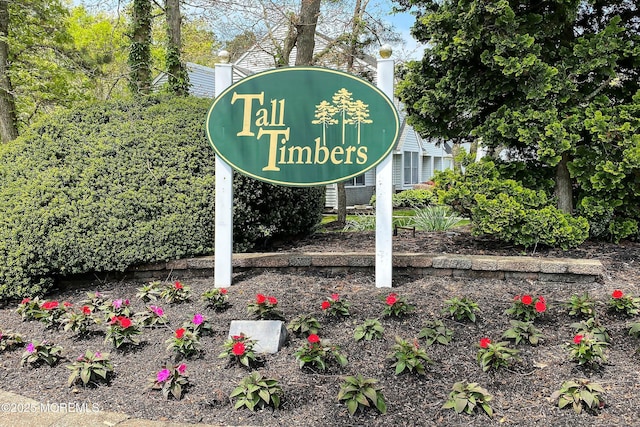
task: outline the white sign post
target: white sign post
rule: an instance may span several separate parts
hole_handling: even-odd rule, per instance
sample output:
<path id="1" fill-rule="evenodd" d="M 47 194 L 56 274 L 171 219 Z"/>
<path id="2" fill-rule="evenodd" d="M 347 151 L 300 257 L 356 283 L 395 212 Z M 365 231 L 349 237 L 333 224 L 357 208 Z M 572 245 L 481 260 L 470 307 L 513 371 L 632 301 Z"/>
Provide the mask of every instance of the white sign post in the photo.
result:
<path id="1" fill-rule="evenodd" d="M 393 184 L 392 159 L 393 154 L 391 152 L 376 168 L 376 244 L 375 275 L 377 288 L 392 286 L 392 238 L 393 234 L 392 227 L 392 219 L 393 211 L 392 206 Z M 377 87 L 393 101 L 394 75 L 394 60 L 390 59 L 391 51 L 390 47 L 384 46 L 379 50 L 382 57 L 377 63 Z"/>
<path id="2" fill-rule="evenodd" d="M 231 166 L 216 155 L 215 160 L 215 233 L 214 237 L 215 245 L 214 278 L 214 288 L 226 288 L 231 286 L 232 278 L 233 228 L 233 170 Z M 215 93 L 216 97 L 232 84 L 232 65 L 227 63 L 217 63 L 215 69 Z M 222 60 L 228 60 L 229 54 L 223 50 L 219 55 Z"/>

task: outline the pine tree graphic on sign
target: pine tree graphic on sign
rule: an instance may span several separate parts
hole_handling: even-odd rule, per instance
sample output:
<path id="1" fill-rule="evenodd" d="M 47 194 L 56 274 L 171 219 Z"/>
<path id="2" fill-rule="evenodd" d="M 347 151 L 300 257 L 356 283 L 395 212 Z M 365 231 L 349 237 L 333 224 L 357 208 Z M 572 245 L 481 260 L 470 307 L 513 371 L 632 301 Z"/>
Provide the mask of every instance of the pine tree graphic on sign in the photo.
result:
<path id="1" fill-rule="evenodd" d="M 327 126 L 333 125 L 338 123 L 337 119 L 333 118 L 337 111 L 337 108 L 325 100 L 324 100 L 318 105 L 316 105 L 315 115 L 316 119 L 311 122 L 314 124 L 322 124 L 323 128 L 323 132 L 322 139 L 323 146 L 326 146 L 326 130 Z"/>

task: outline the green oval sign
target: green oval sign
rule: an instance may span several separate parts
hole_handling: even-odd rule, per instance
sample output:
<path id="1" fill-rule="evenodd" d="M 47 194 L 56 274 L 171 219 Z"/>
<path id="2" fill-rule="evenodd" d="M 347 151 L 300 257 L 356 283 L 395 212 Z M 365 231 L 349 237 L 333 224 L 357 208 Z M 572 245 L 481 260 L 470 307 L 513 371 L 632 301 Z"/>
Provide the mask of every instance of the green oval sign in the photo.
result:
<path id="1" fill-rule="evenodd" d="M 391 100 L 377 88 L 364 80 L 343 72 L 315 67 L 276 68 L 247 77 L 226 89 L 214 102 L 208 114 L 206 126 L 208 138 L 216 154 L 241 173 L 272 183 L 293 186 L 313 186 L 342 181 L 361 174 L 378 164 L 389 154 L 395 145 L 399 131 L 398 114 Z"/>

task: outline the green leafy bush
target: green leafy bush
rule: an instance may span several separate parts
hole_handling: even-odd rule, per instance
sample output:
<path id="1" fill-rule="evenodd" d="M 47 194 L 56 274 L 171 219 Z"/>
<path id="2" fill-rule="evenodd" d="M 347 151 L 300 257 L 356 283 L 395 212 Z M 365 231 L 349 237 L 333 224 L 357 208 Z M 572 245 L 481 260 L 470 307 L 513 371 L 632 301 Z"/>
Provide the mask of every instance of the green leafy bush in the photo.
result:
<path id="1" fill-rule="evenodd" d="M 42 294 L 52 286 L 56 276 L 93 271 L 120 271 L 137 264 L 213 253 L 214 226 L 214 155 L 206 139 L 203 126 L 210 101 L 201 99 L 151 97 L 133 101 L 102 102 L 55 114 L 30 128 L 18 139 L 0 148 L 0 300 Z M 278 187 L 235 174 L 234 241 L 236 250 L 246 250 L 276 235 L 308 233 L 319 221 L 323 205 L 323 188 L 296 188 Z"/>
<path id="2" fill-rule="evenodd" d="M 539 244 L 566 249 L 580 245 L 588 238 L 589 224 L 584 217 L 575 217 L 563 213 L 553 206 L 543 190 L 536 191 L 524 187 L 517 181 L 499 178 L 499 173 L 492 162 L 485 161 L 469 165 L 464 174 L 449 172 L 438 174 L 435 179 L 439 188 L 444 188 L 439 193 L 439 201 L 452 207 L 463 216 L 471 219 L 472 231 L 474 235 L 491 235 L 502 241 L 528 247 L 534 247 Z"/>
<path id="3" fill-rule="evenodd" d="M 410 189 L 408 190 L 404 190 L 392 195 L 392 204 L 394 208 L 424 208 L 436 201 L 436 196 L 431 189 Z M 371 198 L 370 203 L 374 207 L 376 202 L 376 197 L 374 194 Z"/>

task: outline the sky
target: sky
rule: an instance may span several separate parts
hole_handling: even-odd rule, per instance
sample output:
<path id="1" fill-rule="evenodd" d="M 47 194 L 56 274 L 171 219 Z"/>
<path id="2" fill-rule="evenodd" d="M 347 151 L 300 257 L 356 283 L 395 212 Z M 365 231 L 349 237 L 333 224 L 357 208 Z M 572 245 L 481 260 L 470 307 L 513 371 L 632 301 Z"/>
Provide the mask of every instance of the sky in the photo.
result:
<path id="1" fill-rule="evenodd" d="M 398 52 L 398 54 L 403 56 L 408 55 L 410 59 L 418 59 L 422 58 L 422 48 L 410 34 L 410 27 L 415 23 L 415 17 L 409 13 L 401 13 L 384 15 L 384 19 L 391 23 L 401 35 L 405 43 L 404 52 Z M 393 10 L 393 5 L 398 6 L 392 0 L 371 0 L 370 6 L 378 8 L 383 11 L 389 11 Z M 397 50 L 402 50 L 402 47 Z"/>

